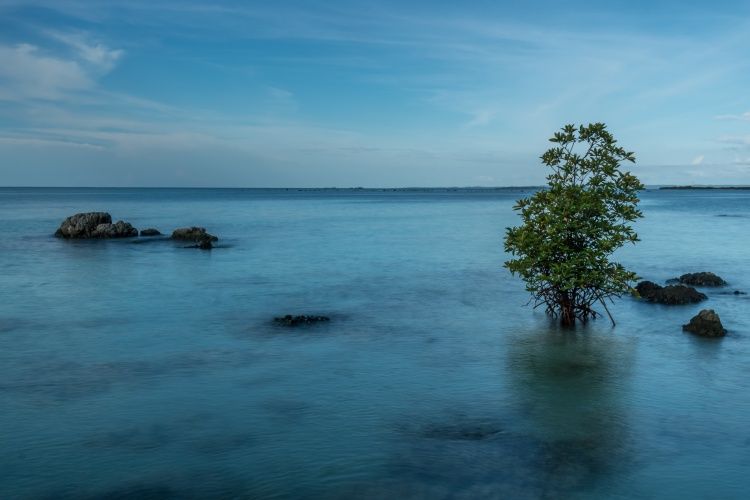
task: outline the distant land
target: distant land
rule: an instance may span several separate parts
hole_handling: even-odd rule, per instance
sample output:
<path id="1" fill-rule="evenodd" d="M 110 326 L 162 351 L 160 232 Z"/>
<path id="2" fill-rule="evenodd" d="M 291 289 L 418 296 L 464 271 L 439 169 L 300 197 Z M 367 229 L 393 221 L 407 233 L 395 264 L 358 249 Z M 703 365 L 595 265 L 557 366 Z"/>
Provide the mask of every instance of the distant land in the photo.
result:
<path id="1" fill-rule="evenodd" d="M 750 190 L 750 186 L 708 186 L 698 185 L 700 186 L 692 185 L 684 185 L 680 186 L 662 186 L 658 188 L 661 190 Z"/>

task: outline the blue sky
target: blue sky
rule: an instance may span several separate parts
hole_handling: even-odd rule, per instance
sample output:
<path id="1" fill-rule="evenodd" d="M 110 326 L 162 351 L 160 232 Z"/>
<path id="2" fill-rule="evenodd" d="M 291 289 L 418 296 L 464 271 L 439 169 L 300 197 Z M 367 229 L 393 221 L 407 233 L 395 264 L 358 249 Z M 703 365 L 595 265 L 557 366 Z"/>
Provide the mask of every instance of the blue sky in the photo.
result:
<path id="1" fill-rule="evenodd" d="M 545 172 L 538 160 L 551 134 L 565 123 L 605 121 L 623 146 L 636 152 L 638 164 L 631 169 L 647 183 L 750 184 L 750 5 L 746 2 L 498 2 L 384 2 L 326 1 L 200 2 L 188 0 L 116 1 L 0 0 L 0 185 L 103 186 L 439 186 L 526 185 L 543 183 Z"/>

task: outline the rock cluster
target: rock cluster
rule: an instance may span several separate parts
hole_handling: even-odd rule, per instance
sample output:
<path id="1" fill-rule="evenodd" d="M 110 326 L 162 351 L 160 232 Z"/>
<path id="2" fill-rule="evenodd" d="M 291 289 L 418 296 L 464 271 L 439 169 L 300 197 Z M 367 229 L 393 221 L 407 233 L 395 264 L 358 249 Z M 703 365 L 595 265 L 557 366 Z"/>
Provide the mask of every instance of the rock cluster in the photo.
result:
<path id="1" fill-rule="evenodd" d="M 293 327 L 303 325 L 308 325 L 322 322 L 326 322 L 330 320 L 330 318 L 326 316 L 306 315 L 286 315 L 284 316 L 274 318 L 274 322 L 283 326 Z"/>
<path id="2" fill-rule="evenodd" d="M 138 230 L 128 223 L 123 221 L 117 221 L 114 225 L 110 214 L 105 212 L 88 212 L 86 213 L 78 213 L 65 219 L 55 233 L 55 237 L 70 239 L 113 238 L 133 237 L 138 235 Z"/>
<path id="3" fill-rule="evenodd" d="M 122 221 L 112 222 L 111 214 L 104 212 L 87 212 L 73 215 L 65 219 L 55 233 L 56 237 L 68 239 L 93 239 L 116 238 L 135 237 L 139 236 L 139 231 L 129 223 Z M 213 247 L 213 242 L 218 241 L 217 237 L 206 232 L 205 228 L 193 226 L 175 229 L 170 237 L 175 240 L 195 242 L 192 248 L 209 249 Z M 162 234 L 158 229 L 148 228 L 140 231 L 140 237 L 147 237 L 158 236 Z"/>
<path id="4" fill-rule="evenodd" d="M 651 302 L 669 305 L 678 305 L 683 304 L 696 303 L 707 299 L 706 295 L 689 286 L 681 285 L 671 285 L 664 287 L 649 281 L 642 281 L 636 287 L 638 294 L 644 299 Z"/>
<path id="5" fill-rule="evenodd" d="M 690 273 L 681 275 L 678 279 L 679 282 L 684 284 L 693 286 L 714 287 L 723 286 L 727 284 L 722 278 L 711 272 L 700 272 L 696 273 Z"/>
<path id="6" fill-rule="evenodd" d="M 683 330 L 702 336 L 709 337 L 722 337 L 727 334 L 723 326 L 717 313 L 713 310 L 704 309 L 699 312 L 699 314 L 693 317 L 688 324 L 682 326 Z"/>

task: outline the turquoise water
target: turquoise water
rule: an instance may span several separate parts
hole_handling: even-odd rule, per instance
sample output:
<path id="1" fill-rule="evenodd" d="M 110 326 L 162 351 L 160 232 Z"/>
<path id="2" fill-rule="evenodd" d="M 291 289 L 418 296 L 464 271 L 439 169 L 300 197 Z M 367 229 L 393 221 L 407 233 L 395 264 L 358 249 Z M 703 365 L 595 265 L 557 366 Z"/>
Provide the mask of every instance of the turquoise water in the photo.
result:
<path id="1" fill-rule="evenodd" d="M 750 487 L 750 298 L 708 290 L 709 302 L 672 308 L 622 299 L 612 309 L 619 325 L 601 319 L 573 334 L 559 331 L 542 313 L 530 310 L 522 284 L 503 269 L 503 228 L 518 222 L 510 207 L 524 190 L 412 192 L 252 190 L 2 189 L 0 200 L 0 498 L 745 498 Z M 726 290 L 750 290 L 750 191 L 648 191 L 643 193 L 644 219 L 637 225 L 643 242 L 622 252 L 619 258 L 645 278 L 660 282 L 689 271 L 712 270 L 730 283 Z M 209 252 L 183 248 L 168 241 L 63 241 L 50 237 L 65 215 L 101 209 L 140 228 L 202 225 L 221 238 L 219 247 Z M 705 340 L 682 333 L 680 326 L 704 306 L 717 310 L 730 334 L 722 340 Z M 285 313 L 331 315 L 332 322 L 296 331 L 273 326 L 271 318 Z"/>

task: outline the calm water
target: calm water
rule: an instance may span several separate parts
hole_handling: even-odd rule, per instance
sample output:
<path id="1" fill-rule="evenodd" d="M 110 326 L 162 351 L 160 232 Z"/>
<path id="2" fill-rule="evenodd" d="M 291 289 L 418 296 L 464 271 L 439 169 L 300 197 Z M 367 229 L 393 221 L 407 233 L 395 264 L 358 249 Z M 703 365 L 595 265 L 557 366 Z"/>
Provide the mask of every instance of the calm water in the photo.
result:
<path id="1" fill-rule="evenodd" d="M 708 290 L 708 303 L 670 308 L 623 299 L 613 309 L 618 327 L 602 319 L 575 334 L 560 332 L 541 314 L 527 307 L 523 285 L 502 269 L 503 228 L 518 222 L 511 208 L 521 190 L 486 192 L 321 192 L 226 190 L 0 189 L 0 498 L 604 498 L 747 498 L 750 480 L 750 298 Z M 620 253 L 621 260 L 645 277 L 659 282 L 689 271 L 712 270 L 730 282 L 728 289 L 750 290 L 750 192 L 644 192 L 645 219 L 637 225 L 643 242 Z M 221 247 L 209 252 L 181 248 L 167 241 L 63 241 L 50 237 L 65 215 L 103 209 L 142 228 L 202 225 L 221 237 Z M 683 333 L 679 327 L 704 306 L 716 309 L 730 333 L 724 340 L 704 340 Z M 273 326 L 271 317 L 287 313 L 329 314 L 331 323 L 292 331 Z"/>

